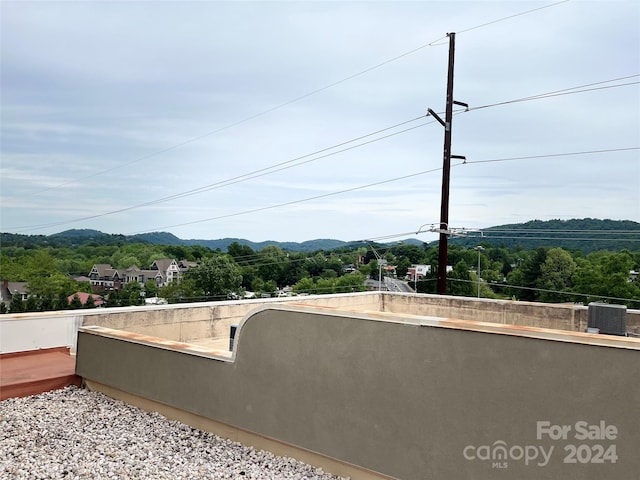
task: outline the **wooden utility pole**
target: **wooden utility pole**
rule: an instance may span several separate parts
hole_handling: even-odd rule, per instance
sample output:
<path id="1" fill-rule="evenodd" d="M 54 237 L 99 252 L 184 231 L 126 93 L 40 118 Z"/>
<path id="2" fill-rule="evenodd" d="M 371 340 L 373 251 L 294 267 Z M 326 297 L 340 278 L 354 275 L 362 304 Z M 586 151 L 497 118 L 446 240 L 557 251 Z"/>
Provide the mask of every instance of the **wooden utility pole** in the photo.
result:
<path id="1" fill-rule="evenodd" d="M 448 252 L 448 236 L 450 231 L 449 224 L 449 200 L 450 166 L 451 158 L 466 158 L 461 156 L 451 156 L 451 144 L 453 109 L 453 105 L 455 104 L 464 106 L 468 108 L 467 104 L 453 100 L 455 42 L 455 33 L 448 33 L 449 41 L 449 50 L 448 73 L 445 118 L 444 122 L 433 109 L 428 109 L 428 114 L 433 116 L 445 128 L 443 156 L 443 169 L 441 199 L 441 213 L 439 229 L 439 248 L 438 267 L 437 294 L 446 294 L 446 283 L 447 279 L 446 272 Z"/>

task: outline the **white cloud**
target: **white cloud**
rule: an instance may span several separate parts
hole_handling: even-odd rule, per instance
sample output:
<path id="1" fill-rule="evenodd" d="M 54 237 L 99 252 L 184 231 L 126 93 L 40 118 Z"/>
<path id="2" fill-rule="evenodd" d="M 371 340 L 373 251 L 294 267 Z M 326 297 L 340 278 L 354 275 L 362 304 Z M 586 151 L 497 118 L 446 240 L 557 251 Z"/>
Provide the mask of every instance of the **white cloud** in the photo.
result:
<path id="1" fill-rule="evenodd" d="M 442 127 L 435 124 L 293 168 L 185 198 L 74 223 L 79 217 L 125 208 L 227 180 L 281 163 L 426 113 L 428 107 L 441 112 L 445 97 L 447 42 L 425 48 L 292 103 L 287 102 L 443 37 L 446 31 L 457 31 L 455 99 L 477 106 L 640 73 L 640 35 L 636 24 L 640 9 L 636 2 L 569 2 L 471 30 L 464 30 L 547 4 L 543 2 L 115 2 L 13 2 L 2 4 L 2 216 L 0 228 L 70 221 L 35 233 L 51 233 L 68 228 L 96 228 L 116 234 L 194 222 L 170 231 L 185 238 L 246 237 L 251 239 L 304 240 L 315 237 L 356 238 L 407 231 L 439 219 L 440 172 L 242 216 L 236 213 L 361 186 L 438 167 L 442 164 Z M 637 152 L 468 165 L 452 168 L 450 223 L 470 227 L 558 216 L 625 218 L 640 221 L 640 160 Z M 466 155 L 469 161 L 640 146 L 640 88 L 630 86 L 489 108 L 454 117 L 453 154 Z M 197 221 L 225 215 L 230 217 L 213 221 Z"/>

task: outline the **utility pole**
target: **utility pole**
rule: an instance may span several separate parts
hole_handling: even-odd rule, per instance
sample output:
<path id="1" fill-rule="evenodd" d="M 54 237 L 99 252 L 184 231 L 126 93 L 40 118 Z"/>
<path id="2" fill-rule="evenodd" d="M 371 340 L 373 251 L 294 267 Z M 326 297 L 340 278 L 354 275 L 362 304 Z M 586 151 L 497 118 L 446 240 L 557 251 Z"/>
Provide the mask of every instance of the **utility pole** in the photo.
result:
<path id="1" fill-rule="evenodd" d="M 478 252 L 478 258 L 477 279 L 477 297 L 480 298 L 480 278 L 481 258 L 481 253 L 484 249 L 485 248 L 479 245 L 475 248 Z"/>
<path id="2" fill-rule="evenodd" d="M 382 288 L 381 286 L 382 282 L 382 258 L 373 246 L 372 244 L 369 244 L 377 260 L 379 273 L 378 281 L 378 292 L 381 292 Z"/>
<path id="3" fill-rule="evenodd" d="M 467 104 L 454 101 L 453 97 L 454 75 L 455 43 L 455 33 L 448 33 L 449 43 L 448 77 L 447 84 L 445 118 L 444 122 L 433 110 L 428 109 L 428 114 L 433 116 L 444 128 L 443 169 L 441 199 L 441 206 L 438 265 L 437 294 L 446 294 L 446 288 L 447 274 L 446 270 L 448 259 L 449 203 L 450 165 L 452 156 L 451 149 L 453 106 L 455 104 L 464 106 L 468 108 Z M 453 156 L 453 158 L 465 158 L 460 156 Z"/>

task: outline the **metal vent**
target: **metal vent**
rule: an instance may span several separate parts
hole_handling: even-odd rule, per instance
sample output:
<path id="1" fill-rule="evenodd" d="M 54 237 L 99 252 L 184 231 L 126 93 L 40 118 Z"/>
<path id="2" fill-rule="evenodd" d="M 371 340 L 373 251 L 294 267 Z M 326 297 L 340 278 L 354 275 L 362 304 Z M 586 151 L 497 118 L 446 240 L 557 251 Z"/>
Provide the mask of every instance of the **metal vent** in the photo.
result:
<path id="1" fill-rule="evenodd" d="M 627 308 L 623 305 L 615 305 L 596 302 L 593 302 L 588 305 L 588 329 L 598 329 L 600 333 L 614 335 L 626 336 L 626 314 Z"/>
<path id="2" fill-rule="evenodd" d="M 238 327 L 238 324 L 232 324 L 230 327 L 230 331 L 229 350 L 233 352 L 234 345 L 234 341 Z"/>

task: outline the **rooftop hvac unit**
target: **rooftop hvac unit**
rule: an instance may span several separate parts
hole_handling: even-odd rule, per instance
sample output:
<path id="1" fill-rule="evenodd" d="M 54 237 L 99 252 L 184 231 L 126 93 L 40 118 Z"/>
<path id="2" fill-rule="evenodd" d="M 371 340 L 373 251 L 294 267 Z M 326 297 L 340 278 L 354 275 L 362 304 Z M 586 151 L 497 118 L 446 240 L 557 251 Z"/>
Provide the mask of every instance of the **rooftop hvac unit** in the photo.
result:
<path id="1" fill-rule="evenodd" d="M 598 329 L 600 333 L 614 335 L 626 336 L 626 314 L 627 308 L 623 305 L 615 305 L 596 302 L 593 302 L 588 304 L 588 329 Z"/>

